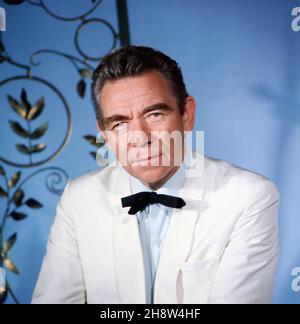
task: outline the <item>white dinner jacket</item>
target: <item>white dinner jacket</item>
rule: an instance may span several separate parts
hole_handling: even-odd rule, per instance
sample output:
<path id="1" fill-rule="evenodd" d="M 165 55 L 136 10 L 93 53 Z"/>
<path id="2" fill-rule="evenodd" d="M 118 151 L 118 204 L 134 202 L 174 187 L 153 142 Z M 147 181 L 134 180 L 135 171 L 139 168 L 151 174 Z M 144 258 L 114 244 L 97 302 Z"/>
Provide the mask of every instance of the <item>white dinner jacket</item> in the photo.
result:
<path id="1" fill-rule="evenodd" d="M 204 162 L 204 171 L 197 176 L 187 178 L 183 187 L 178 195 L 186 201 L 186 206 L 181 209 L 173 209 L 169 227 L 163 244 L 154 287 L 154 303 L 180 304 L 187 303 L 271 303 L 277 261 L 279 250 L 277 221 L 279 202 L 279 194 L 274 184 L 267 178 L 224 161 L 207 157 L 193 151 L 193 157 Z M 91 172 L 68 183 L 57 207 L 57 215 L 49 237 L 47 251 L 33 297 L 33 303 L 91 303 L 98 304 L 145 303 L 146 298 L 144 265 L 137 219 L 136 215 L 128 215 L 128 208 L 122 208 L 120 198 L 131 194 L 129 174 L 119 165 L 113 164 L 99 171 Z"/>

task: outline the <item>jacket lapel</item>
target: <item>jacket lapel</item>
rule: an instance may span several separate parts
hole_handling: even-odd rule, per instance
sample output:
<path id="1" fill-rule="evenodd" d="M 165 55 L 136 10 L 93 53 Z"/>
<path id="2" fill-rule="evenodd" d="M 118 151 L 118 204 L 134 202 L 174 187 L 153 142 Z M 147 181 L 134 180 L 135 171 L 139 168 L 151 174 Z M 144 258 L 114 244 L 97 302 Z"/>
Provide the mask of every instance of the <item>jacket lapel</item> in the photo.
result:
<path id="1" fill-rule="evenodd" d="M 114 202 L 115 210 L 113 217 L 113 236 L 114 258 L 116 281 L 118 288 L 120 303 L 142 303 L 142 304 L 146 303 L 146 288 L 144 267 L 142 250 L 137 219 L 135 215 L 129 215 L 128 212 L 129 208 L 123 208 L 121 204 L 121 197 L 123 197 L 131 194 L 130 181 L 128 173 L 120 167 L 117 176 L 115 180 L 117 191 L 113 198 Z"/>
<path id="2" fill-rule="evenodd" d="M 176 304 L 182 302 L 182 293 L 179 279 L 181 265 L 186 262 L 190 254 L 194 236 L 194 231 L 197 223 L 202 212 L 205 208 L 203 201 L 204 190 L 205 186 L 204 175 L 202 175 L 197 178 L 191 179 L 187 178 L 184 186 L 178 195 L 186 201 L 186 206 L 181 209 L 173 209 L 169 226 L 163 246 L 157 271 L 154 292 L 154 303 L 164 304 L 167 303 Z"/>

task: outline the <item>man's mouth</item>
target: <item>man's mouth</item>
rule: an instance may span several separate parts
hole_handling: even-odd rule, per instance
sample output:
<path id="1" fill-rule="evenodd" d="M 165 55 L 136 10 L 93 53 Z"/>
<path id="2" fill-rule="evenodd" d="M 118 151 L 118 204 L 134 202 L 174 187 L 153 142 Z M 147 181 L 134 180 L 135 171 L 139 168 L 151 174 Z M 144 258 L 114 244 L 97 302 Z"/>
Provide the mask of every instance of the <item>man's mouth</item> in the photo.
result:
<path id="1" fill-rule="evenodd" d="M 151 165 L 153 162 L 154 161 L 162 156 L 162 154 L 158 154 L 160 155 L 151 156 L 147 156 L 149 157 L 137 160 L 131 162 L 132 166 L 142 165 L 147 166 L 147 165 Z"/>

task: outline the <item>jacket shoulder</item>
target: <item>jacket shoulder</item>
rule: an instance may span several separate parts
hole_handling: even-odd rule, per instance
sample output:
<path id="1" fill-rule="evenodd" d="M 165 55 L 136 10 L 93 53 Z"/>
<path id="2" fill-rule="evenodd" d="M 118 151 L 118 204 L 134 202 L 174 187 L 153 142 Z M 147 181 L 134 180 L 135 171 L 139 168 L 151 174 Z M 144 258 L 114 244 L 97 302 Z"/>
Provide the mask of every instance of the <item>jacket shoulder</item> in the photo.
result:
<path id="1" fill-rule="evenodd" d="M 102 169 L 88 172 L 74 179 L 68 181 L 63 193 L 62 198 L 63 200 L 67 198 L 72 199 L 73 202 L 79 201 L 83 198 L 87 198 L 94 193 L 98 195 L 104 194 L 107 190 L 112 181 L 111 180 L 118 168 L 114 165 L 109 165 Z"/>
<path id="2" fill-rule="evenodd" d="M 232 190 L 241 197 L 244 197 L 248 199 L 252 199 L 265 197 L 271 200 L 279 200 L 279 192 L 275 183 L 265 176 L 259 173 L 247 169 L 227 161 L 211 157 L 205 156 L 205 167 L 208 177 L 208 184 L 216 190 L 219 188 L 226 187 Z"/>

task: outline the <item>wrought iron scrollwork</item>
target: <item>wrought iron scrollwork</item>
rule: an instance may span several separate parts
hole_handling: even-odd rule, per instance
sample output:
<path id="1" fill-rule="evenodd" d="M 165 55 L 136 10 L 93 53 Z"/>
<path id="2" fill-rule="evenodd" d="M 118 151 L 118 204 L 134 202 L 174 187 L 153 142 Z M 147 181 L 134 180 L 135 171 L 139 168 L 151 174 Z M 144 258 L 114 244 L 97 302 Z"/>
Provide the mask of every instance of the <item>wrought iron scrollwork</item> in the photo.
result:
<path id="1" fill-rule="evenodd" d="M 23 163 L 19 163 L 14 161 L 10 161 L 4 157 L 0 156 L 0 161 L 1 161 L 12 166 L 24 168 L 25 167 L 35 167 L 44 164 L 53 159 L 60 154 L 67 144 L 70 139 L 72 130 L 72 123 L 70 107 L 62 93 L 53 84 L 46 80 L 42 79 L 38 77 L 30 76 L 32 77 L 24 76 L 17 76 L 1 81 L 0 82 L 0 88 L 6 84 L 16 81 L 21 80 L 28 80 L 38 82 L 44 85 L 54 93 L 61 101 L 65 110 L 67 121 L 67 127 L 64 138 L 58 148 L 51 154 L 46 158 L 37 162 L 32 162 L 32 153 L 38 152 L 39 150 L 34 151 L 30 152 L 30 147 L 20 146 L 18 147 L 21 152 L 29 156 L 29 162 L 25 164 Z M 26 117 L 26 104 L 21 105 L 12 97 L 8 96 L 12 102 L 11 103 L 12 106 L 14 101 L 20 108 L 24 106 L 24 113 L 23 117 L 27 122 L 30 126 L 30 118 L 28 118 L 28 114 Z M 34 132 L 25 134 L 23 129 L 23 137 L 27 138 L 34 137 Z M 22 130 L 19 129 L 19 133 L 22 134 Z M 30 107 L 28 111 L 30 114 Z M 33 105 L 33 109 L 35 108 Z"/>
<path id="2" fill-rule="evenodd" d="M 39 6 L 48 14 L 52 17 L 56 19 L 68 22 L 71 22 L 84 19 L 95 11 L 102 1 L 103 0 L 90 0 L 91 6 L 91 8 L 79 15 L 72 17 L 64 17 L 57 14 L 50 9 L 45 0 L 38 0 L 34 1 L 30 0 L 27 0 L 27 2 L 33 5 Z"/>
<path id="3" fill-rule="evenodd" d="M 101 58 L 101 56 L 95 57 L 89 55 L 84 52 L 80 46 L 79 37 L 80 32 L 86 27 L 91 24 L 99 24 L 105 26 L 112 33 L 113 39 L 112 46 L 111 44 L 110 50 L 111 50 L 116 47 L 117 42 L 118 38 L 118 35 L 116 31 L 112 25 L 107 21 L 103 19 L 97 18 L 92 18 L 94 19 L 83 20 L 76 30 L 74 40 L 76 49 L 85 60 L 95 61 L 99 61 Z"/>
<path id="4" fill-rule="evenodd" d="M 21 182 L 22 174 L 19 170 L 16 172 L 9 178 L 3 166 L 0 166 L 0 180 L 2 179 L 2 183 L 0 182 L 0 198 L 6 201 L 5 205 L 6 205 L 4 213 L 0 222 L 0 267 L 4 267 L 18 276 L 20 272 L 17 266 L 11 259 L 9 254 L 17 240 L 17 233 L 10 234 L 7 240 L 4 239 L 4 234 L 8 218 L 18 222 L 27 218 L 28 214 L 21 209 L 25 207 L 35 210 L 42 208 L 43 204 L 35 198 L 26 198 L 24 186 L 26 185 L 28 181 L 43 172 L 47 172 L 45 183 L 47 189 L 54 194 L 60 195 L 68 179 L 68 174 L 62 168 L 54 167 L 46 167 L 38 170 L 27 176 Z M 0 302 L 4 302 L 8 291 L 16 303 L 19 303 L 8 282 L 6 284 L 7 292 L 0 292 Z"/>

